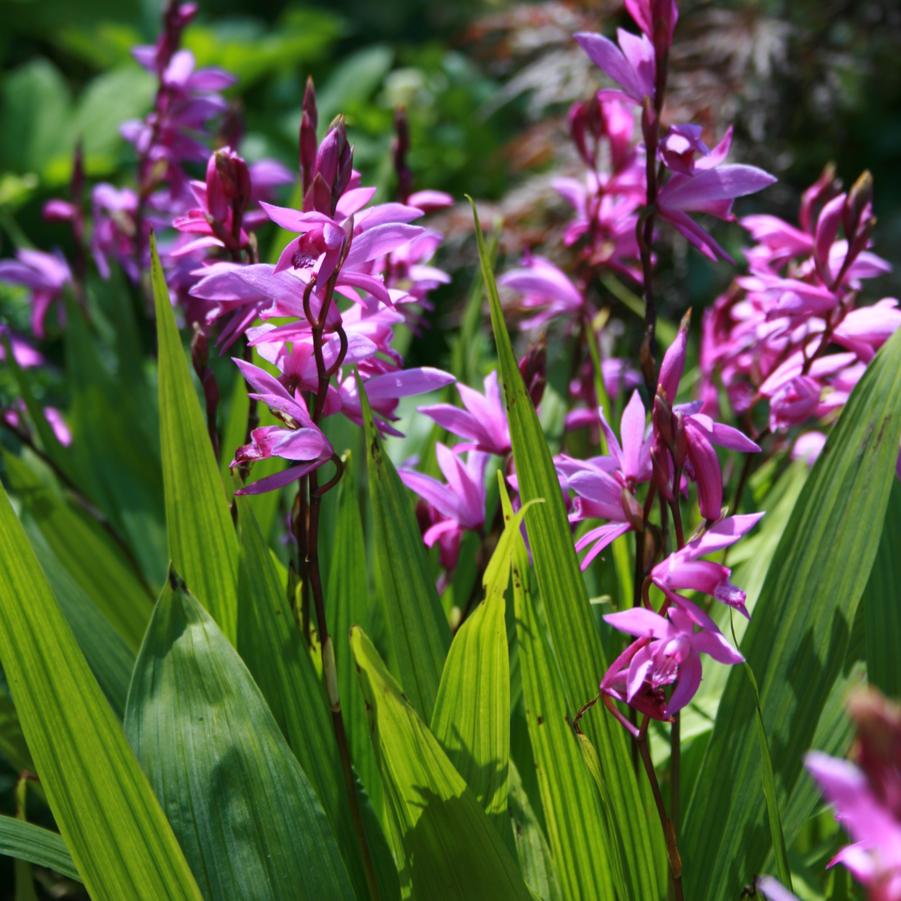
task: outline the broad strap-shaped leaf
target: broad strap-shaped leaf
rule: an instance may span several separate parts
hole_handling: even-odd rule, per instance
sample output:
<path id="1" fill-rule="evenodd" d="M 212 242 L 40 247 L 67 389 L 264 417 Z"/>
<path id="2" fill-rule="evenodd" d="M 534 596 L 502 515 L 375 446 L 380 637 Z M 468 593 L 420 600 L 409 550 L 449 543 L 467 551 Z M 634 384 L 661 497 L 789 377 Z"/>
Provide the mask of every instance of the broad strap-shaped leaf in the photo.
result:
<path id="1" fill-rule="evenodd" d="M 778 800 L 782 807 L 797 782 L 823 707 L 843 669 L 851 628 L 875 558 L 893 480 L 901 426 L 901 330 L 881 350 L 855 388 L 806 483 L 780 541 L 740 649 L 757 676 L 765 726 L 773 751 Z M 682 846 L 688 897 L 718 899 L 735 894 L 759 869 L 771 847 L 766 826 L 759 752 L 754 735 L 754 699 L 743 672 L 736 668 L 730 675 L 686 816 Z M 720 780 L 728 772 L 729 790 L 712 790 L 707 774 Z"/>
<path id="2" fill-rule="evenodd" d="M 364 632 L 356 627 L 351 630 L 351 644 L 371 720 L 372 739 L 380 767 L 386 799 L 400 837 L 404 853 L 402 882 L 410 886 L 414 900 L 470 901 L 474 898 L 530 899 L 530 895 L 508 849 L 436 739 L 406 698 Z"/>
<path id="3" fill-rule="evenodd" d="M 892 698 L 901 697 L 901 483 L 896 479 L 891 488 L 891 495 L 878 549 L 863 599 L 865 619 L 867 678 L 870 683 Z"/>
<path id="4" fill-rule="evenodd" d="M 507 786 L 510 751 L 510 672 L 505 611 L 505 595 L 510 575 L 514 545 L 510 533 L 504 533 L 496 548 L 482 578 L 486 596 L 457 631 L 446 660 L 431 722 L 431 730 L 441 743 L 450 760 L 484 809 L 500 830 L 507 804 Z M 526 510 L 522 508 L 515 518 L 515 527 L 519 528 Z"/>
<path id="5" fill-rule="evenodd" d="M 546 500 L 527 517 L 527 530 L 541 598 L 546 611 L 549 636 L 559 669 L 564 710 L 571 715 L 597 692 L 597 684 L 606 667 L 606 660 L 577 560 L 557 475 L 536 413 L 521 378 L 506 325 L 474 202 L 473 209 L 484 282 L 487 290 L 520 495 L 524 504 L 539 497 Z M 610 851 L 617 844 L 621 855 L 621 864 L 631 897 L 652 898 L 663 895 L 665 851 L 661 827 L 651 807 L 649 788 L 636 777 L 624 731 L 609 716 L 589 716 L 585 728 L 598 751 L 607 782 L 605 843 Z"/>
<path id="6" fill-rule="evenodd" d="M 365 536 L 357 497 L 356 474 L 350 454 L 345 454 L 343 475 L 337 490 L 337 504 L 328 570 L 325 582 L 326 605 L 335 649 L 339 694 L 350 743 L 353 763 L 360 776 L 375 809 L 381 810 L 381 781 L 370 738 L 364 702 L 350 649 L 349 635 L 352 625 L 359 625 L 370 634 L 375 603 L 367 578 Z"/>
<path id="7" fill-rule="evenodd" d="M 60 874 L 76 881 L 81 881 L 81 877 L 61 836 L 51 830 L 8 816 L 0 815 L 0 854 L 52 869 Z"/>
<path id="8" fill-rule="evenodd" d="M 285 585 L 279 580 L 271 555 L 264 543 L 247 496 L 238 496 L 237 501 L 241 554 L 239 567 L 238 650 L 264 696 L 289 745 L 309 778 L 330 820 L 349 873 L 361 898 L 366 896 L 366 882 L 358 842 L 351 817 L 347 794 L 324 688 L 315 670 L 310 654 L 287 601 Z M 385 898 L 396 896 L 398 891 L 396 871 L 388 847 L 372 814 L 364 818 L 370 847 Z M 368 733 L 362 736 L 368 743 Z"/>
<path id="9" fill-rule="evenodd" d="M 92 672 L 118 719 L 123 717 L 135 653 L 99 610 L 82 588 L 62 566 L 34 523 L 24 519 L 23 526 L 56 600 Z"/>
<path id="10" fill-rule="evenodd" d="M 606 898 L 615 896 L 614 886 L 623 884 L 615 875 L 616 859 L 608 842 L 601 797 L 582 758 L 568 719 L 560 676 L 530 585 L 528 555 L 518 529 L 513 529 L 512 509 L 505 490 L 500 493 L 506 521 L 505 533 L 516 537 L 512 576 L 517 643 L 526 719 L 551 852 L 562 896 L 566 898 Z"/>
<path id="11" fill-rule="evenodd" d="M 374 535 L 373 552 L 377 591 L 387 626 L 389 662 L 412 705 L 422 717 L 428 718 L 433 708 L 445 657 L 450 643 L 449 628 L 427 565 L 424 547 L 409 492 L 401 482 L 393 464 L 385 451 L 375 426 L 363 383 L 358 376 L 358 387 L 363 413 L 368 466 L 367 474 Z"/>
<path id="12" fill-rule="evenodd" d="M 0 660 L 8 681 L 23 732 L 51 810 L 91 897 L 119 901 L 124 898 L 200 899 L 200 893 L 171 828 L 117 720 L 95 680 L 57 604 L 4 490 L 0 487 Z"/>
<path id="13" fill-rule="evenodd" d="M 239 656 L 211 618 L 172 573 L 158 601 L 136 664 L 126 710 L 125 729 L 176 833 L 207 901 L 255 897 L 273 898 L 346 899 L 354 896 L 350 880 L 320 801 L 285 740 L 260 691 Z"/>
<path id="14" fill-rule="evenodd" d="M 167 533 L 170 554 L 173 564 L 233 643 L 236 635 L 236 589 L 238 546 L 216 460 L 206 429 L 204 417 L 191 378 L 155 245 L 152 241 L 152 281 L 157 327 L 159 364 L 159 402 L 161 422 L 161 442 Z"/>
<path id="15" fill-rule="evenodd" d="M 141 642 L 152 608 L 153 601 L 130 563 L 102 531 L 71 508 L 63 497 L 38 475 L 23 459 L 4 452 L 3 463 L 12 489 L 64 568 L 88 595 L 130 648 L 136 652 Z"/>

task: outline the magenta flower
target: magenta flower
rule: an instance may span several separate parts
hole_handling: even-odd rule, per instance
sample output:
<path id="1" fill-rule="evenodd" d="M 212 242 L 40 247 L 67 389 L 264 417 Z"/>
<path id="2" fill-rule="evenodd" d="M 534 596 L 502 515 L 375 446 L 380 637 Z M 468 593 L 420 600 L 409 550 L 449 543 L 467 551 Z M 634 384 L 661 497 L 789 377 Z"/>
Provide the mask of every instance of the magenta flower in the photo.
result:
<path id="1" fill-rule="evenodd" d="M 523 295 L 518 305 L 521 312 L 532 314 L 521 323 L 523 329 L 539 328 L 558 316 L 568 316 L 576 319 L 585 305 L 585 299 L 569 278 L 556 266 L 548 260 L 539 256 L 525 258 L 521 267 L 506 272 L 498 279 L 497 283 Z"/>
<path id="2" fill-rule="evenodd" d="M 901 897 L 901 824 L 887 797 L 874 792 L 874 787 L 864 771 L 850 762 L 833 758 L 819 752 L 809 752 L 805 759 L 805 766 L 819 784 L 828 801 L 835 806 L 836 817 L 854 842 L 844 848 L 831 860 L 829 867 L 841 862 L 857 880 L 870 890 L 870 897 L 879 901 L 899 901 Z"/>
<path id="3" fill-rule="evenodd" d="M 458 383 L 457 389 L 466 410 L 462 410 L 449 404 L 439 404 L 421 407 L 418 411 L 431 418 L 443 428 L 467 441 L 457 449 L 477 450 L 501 456 L 508 454 L 511 449 L 510 436 L 505 407 L 499 389 L 497 372 L 493 371 L 484 379 L 484 395 L 469 387 Z"/>
<path id="4" fill-rule="evenodd" d="M 600 34 L 581 32 L 575 34 L 575 39 L 586 54 L 606 75 L 618 85 L 624 95 L 641 107 L 646 98 L 653 98 L 655 91 L 655 61 L 654 46 L 645 35 L 639 36 L 617 29 L 617 44 Z"/>
<path id="5" fill-rule="evenodd" d="M 711 596 L 750 618 L 745 606 L 746 596 L 742 590 L 730 582 L 731 570 L 724 565 L 699 559 L 732 545 L 748 532 L 763 517 L 763 513 L 727 517 L 719 522 L 656 565 L 651 571 L 650 576 L 653 583 L 662 590 L 668 599 L 690 613 L 694 621 L 700 625 L 707 623 L 709 619 L 705 614 L 698 616 L 701 611 L 678 592 L 687 590 L 697 591 Z"/>
<path id="6" fill-rule="evenodd" d="M 232 462 L 232 467 L 278 456 L 297 464 L 279 473 L 263 478 L 240 489 L 237 493 L 255 494 L 283 487 L 320 466 L 334 454 L 328 441 L 313 421 L 299 390 L 292 393 L 277 379 L 258 367 L 243 360 L 234 360 L 253 390 L 250 397 L 267 405 L 285 424 L 285 428 L 275 426 L 261 427 L 252 431 L 250 443 L 238 449 Z"/>
<path id="7" fill-rule="evenodd" d="M 579 522 L 588 519 L 607 519 L 607 523 L 586 532 L 575 544 L 577 552 L 589 548 L 581 563 L 583 570 L 615 539 L 632 530 L 643 526 L 642 510 L 635 496 L 637 484 L 650 480 L 651 474 L 650 442 L 646 434 L 646 413 L 637 390 L 625 408 L 620 423 L 621 442 L 604 418 L 602 413 L 598 411 L 610 448 L 610 455 L 583 462 L 567 457 L 559 457 L 554 461 L 566 487 L 575 494 L 570 515 L 570 522 Z"/>
<path id="8" fill-rule="evenodd" d="M 669 49 L 672 43 L 674 30 L 678 20 L 678 9 L 675 0 L 625 0 L 626 9 L 644 34 L 653 42 L 658 58 Z"/>
<path id="9" fill-rule="evenodd" d="M 465 531 L 480 530 L 484 524 L 486 496 L 485 491 L 485 470 L 489 455 L 478 451 L 468 451 L 465 461 L 462 456 L 439 442 L 436 446 L 436 454 L 439 467 L 445 478 L 445 483 L 411 469 L 401 468 L 399 472 L 401 480 L 425 502 L 430 526 L 424 531 L 423 540 L 428 547 L 439 544 L 442 567 L 452 571 L 458 559 L 460 542 Z"/>
<path id="10" fill-rule="evenodd" d="M 772 175 L 753 166 L 723 163 L 731 144 L 731 130 L 712 151 L 698 159 L 694 158 L 699 148 L 696 141 L 694 146 L 685 147 L 684 133 L 675 149 L 669 138 L 665 139 L 661 151 L 664 161 L 677 162 L 678 168 L 664 184 L 657 195 L 656 206 L 660 217 L 670 223 L 705 255 L 714 260 L 721 259 L 731 262 L 731 258 L 709 233 L 692 219 L 689 213 L 704 213 L 726 221 L 733 218 L 731 210 L 733 199 L 760 191 L 777 181 Z M 674 151 L 682 147 L 681 155 Z"/>
<path id="11" fill-rule="evenodd" d="M 376 426 L 384 433 L 398 436 L 402 434 L 390 424 L 399 399 L 435 391 L 454 382 L 454 376 L 431 366 L 391 371 L 364 379 L 364 385 L 374 416 Z M 362 412 L 355 379 L 350 376 L 341 381 L 336 388 L 340 412 L 353 422 L 362 425 Z"/>
<path id="12" fill-rule="evenodd" d="M 43 338 L 45 334 L 45 319 L 50 306 L 59 299 L 65 287 L 71 282 L 72 276 L 68 265 L 60 253 L 46 253 L 41 251 L 26 249 L 19 249 L 16 260 L 0 260 L 0 281 L 21 285 L 31 290 L 31 328 L 36 338 Z"/>
<path id="13" fill-rule="evenodd" d="M 669 720 L 691 701 L 699 688 L 702 676 L 701 653 L 706 654 L 719 662 L 730 664 L 742 663 L 744 659 L 711 622 L 706 628 L 696 629 L 696 622 L 678 607 L 670 607 L 665 617 L 644 608 L 640 607 L 604 616 L 604 620 L 613 627 L 638 638 L 614 661 L 600 684 L 602 693 L 636 708 L 654 719 Z M 665 689 L 671 686 L 673 690 L 667 699 Z"/>

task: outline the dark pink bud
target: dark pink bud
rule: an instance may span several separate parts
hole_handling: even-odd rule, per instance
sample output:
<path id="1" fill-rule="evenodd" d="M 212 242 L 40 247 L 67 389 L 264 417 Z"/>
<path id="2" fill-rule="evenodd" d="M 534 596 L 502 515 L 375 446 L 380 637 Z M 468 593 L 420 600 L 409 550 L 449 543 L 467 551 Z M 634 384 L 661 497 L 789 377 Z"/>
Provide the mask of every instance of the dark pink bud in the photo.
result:
<path id="1" fill-rule="evenodd" d="M 816 211 L 839 192 L 839 185 L 835 178 L 835 166 L 831 162 L 824 169 L 817 181 L 803 193 L 802 198 L 799 217 L 802 228 L 809 233 L 814 233 L 816 221 Z"/>
<path id="2" fill-rule="evenodd" d="M 519 362 L 519 369 L 528 392 L 533 404 L 537 407 L 541 400 L 546 384 L 546 339 L 543 338 L 531 344 L 526 353 Z"/>
<path id="3" fill-rule="evenodd" d="M 684 372 L 687 344 L 687 334 L 691 313 L 690 309 L 682 319 L 677 336 L 673 343 L 667 350 L 662 361 L 658 383 L 658 391 L 670 404 L 674 403 L 678 390 L 679 383 Z"/>
<path id="4" fill-rule="evenodd" d="M 337 202 L 346 188 L 352 174 L 352 150 L 348 142 L 343 117 L 339 116 L 334 121 L 319 147 L 314 164 L 314 181 L 320 177 L 328 189 L 331 200 L 326 208 L 316 205 L 315 209 L 333 216 Z"/>
<path id="5" fill-rule="evenodd" d="M 312 75 L 307 80 L 303 100 L 299 137 L 299 162 L 302 180 L 302 186 L 305 193 L 310 187 L 316 156 L 318 143 L 317 138 L 318 116 L 315 91 Z"/>
<path id="6" fill-rule="evenodd" d="M 824 283 L 831 284 L 832 280 L 829 262 L 831 248 L 836 239 L 839 227 L 845 214 L 847 195 L 839 194 L 825 204 L 818 218 L 815 231 L 815 247 L 814 254 L 817 271 Z"/>
<path id="7" fill-rule="evenodd" d="M 873 181 L 871 173 L 865 170 L 858 178 L 848 193 L 848 199 L 845 209 L 845 216 L 843 223 L 846 235 L 850 241 L 856 236 L 860 225 L 871 218 L 872 212 Z"/>

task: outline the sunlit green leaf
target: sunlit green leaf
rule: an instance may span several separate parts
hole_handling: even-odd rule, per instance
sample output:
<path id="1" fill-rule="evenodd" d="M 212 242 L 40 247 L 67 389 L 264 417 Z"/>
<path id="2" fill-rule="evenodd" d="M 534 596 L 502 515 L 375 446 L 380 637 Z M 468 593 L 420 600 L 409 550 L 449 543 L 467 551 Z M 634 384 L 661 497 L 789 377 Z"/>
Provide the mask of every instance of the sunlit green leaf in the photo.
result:
<path id="1" fill-rule="evenodd" d="M 173 575 L 159 598 L 134 671 L 125 718 L 126 731 L 159 798 L 207 899 L 268 898 L 347 899 L 354 893 L 327 818 L 313 788 L 287 744 L 260 691 L 241 659 L 211 618 Z"/>
<path id="2" fill-rule="evenodd" d="M 810 748 L 820 714 L 843 667 L 852 624 L 871 571 L 890 495 L 901 432 L 901 333 L 896 333 L 868 368 L 851 397 L 803 489 L 771 563 L 741 649 L 757 676 L 766 731 L 773 750 L 776 786 L 781 807 L 801 774 L 803 754 Z M 686 815 L 683 848 L 689 897 L 718 899 L 736 892 L 757 873 L 769 850 L 758 746 L 753 736 L 754 697 L 740 668 L 730 673 L 714 730 Z M 713 791 L 705 774 L 728 775 L 729 791 Z M 711 828 L 711 824 L 728 824 L 728 828 Z"/>
<path id="3" fill-rule="evenodd" d="M 24 734 L 46 797 L 68 848 L 92 897 L 117 901 L 131 897 L 200 899 L 199 891 L 171 829 L 113 713 L 100 690 L 59 609 L 4 491 L 0 488 L 0 656 Z"/>
<path id="4" fill-rule="evenodd" d="M 157 324 L 159 364 L 159 403 L 161 418 L 161 442 L 169 550 L 173 563 L 220 626 L 226 636 L 234 642 L 236 633 L 236 587 L 238 546 L 217 464 L 205 425 L 205 420 L 191 378 L 156 249 L 152 246 L 152 281 Z"/>
<path id="5" fill-rule="evenodd" d="M 410 886 L 413 898 L 469 901 L 473 898 L 529 899 L 530 895 L 506 846 L 429 729 L 411 706 L 364 633 L 356 626 L 351 632 L 351 644 L 371 720 L 372 739 L 381 770 L 386 797 L 404 848 L 402 882 Z"/>

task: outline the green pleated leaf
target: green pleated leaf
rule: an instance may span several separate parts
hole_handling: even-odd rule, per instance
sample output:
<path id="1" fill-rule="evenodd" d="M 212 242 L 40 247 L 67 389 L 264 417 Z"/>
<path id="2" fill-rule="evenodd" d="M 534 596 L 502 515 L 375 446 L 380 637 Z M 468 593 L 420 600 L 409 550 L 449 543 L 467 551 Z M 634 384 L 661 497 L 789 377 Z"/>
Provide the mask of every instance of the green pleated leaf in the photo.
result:
<path id="1" fill-rule="evenodd" d="M 901 509 L 901 485 L 896 479 L 891 488 L 891 495 L 879 546 L 864 595 L 867 677 L 870 683 L 892 698 L 901 698 L 901 601 Z"/>
<path id="2" fill-rule="evenodd" d="M 527 899 L 531 897 L 506 846 L 440 745 L 403 693 L 363 631 L 356 627 L 351 630 L 351 645 L 371 719 L 371 735 L 382 775 L 386 799 L 402 842 L 404 854 L 402 880 L 410 886 L 413 898 L 428 901 L 432 899 L 471 901 L 475 898 Z"/>
<path id="3" fill-rule="evenodd" d="M 858 384 L 806 482 L 771 563 L 741 649 L 757 677 L 766 732 L 772 748 L 778 801 L 782 808 L 801 774 L 803 755 L 811 747 L 820 714 L 843 668 L 852 625 L 872 568 L 890 494 L 901 432 L 901 331 L 881 350 Z M 687 897 L 718 899 L 738 893 L 760 868 L 770 850 L 758 746 L 754 734 L 754 699 L 743 672 L 735 667 L 729 678 L 686 816 L 682 850 L 686 867 Z M 728 791 L 712 790 L 707 774 L 728 774 Z"/>
<path id="4" fill-rule="evenodd" d="M 457 631 L 446 659 L 430 727 L 455 767 L 486 812 L 500 830 L 507 805 L 507 781 L 510 752 L 510 671 L 505 612 L 505 598 L 515 546 L 513 531 L 507 531 L 501 538 L 485 571 L 483 581 L 485 597 Z M 514 529 L 518 529 L 527 510 L 523 507 L 515 517 Z"/>
<path id="5" fill-rule="evenodd" d="M 377 591 L 387 627 L 389 662 L 412 705 L 422 717 L 429 717 L 434 705 L 444 661 L 450 642 L 449 628 L 427 565 L 425 552 L 409 492 L 401 482 L 376 430 L 362 381 L 358 377 L 358 387 L 363 413 L 368 466 L 368 484 L 374 534 L 373 552 Z"/>
<path id="6" fill-rule="evenodd" d="M 497 347 L 500 375 L 509 422 L 520 495 L 524 503 L 540 497 L 546 500 L 527 517 L 527 529 L 541 598 L 546 610 L 549 636 L 559 670 L 561 695 L 556 701 L 569 716 L 597 693 L 597 684 L 607 664 L 575 552 L 557 475 L 537 416 L 520 375 L 507 329 L 474 202 L 472 203 L 483 276 L 489 298 L 492 326 Z M 620 859 L 614 870 L 623 873 L 631 897 L 656 898 L 665 893 L 665 851 L 661 827 L 651 805 L 649 791 L 644 782 L 639 783 L 623 729 L 605 714 L 588 717 L 584 727 L 597 749 L 607 781 L 604 842 L 612 861 L 618 851 Z"/>
<path id="7" fill-rule="evenodd" d="M 173 575 L 160 595 L 135 667 L 126 710 L 125 730 L 166 812 L 207 901 L 243 898 L 348 899 L 354 893 L 335 839 L 319 799 L 284 738 L 261 693 L 241 659 L 209 615 Z"/>
<path id="8" fill-rule="evenodd" d="M 509 770 L 508 798 L 509 812 L 521 873 L 532 895 L 540 901 L 557 901 L 561 898 L 551 852 L 540 822 L 527 794 L 515 763 L 511 759 Z"/>
<path id="9" fill-rule="evenodd" d="M 124 898 L 200 899 L 199 891 L 170 826 L 111 709 L 107 703 L 53 597 L 47 581 L 5 494 L 0 488 L 0 656 L 24 734 L 46 797 L 68 848 L 92 898 L 119 901 Z"/>
<path id="10" fill-rule="evenodd" d="M 81 881 L 81 877 L 61 836 L 55 832 L 9 816 L 0 815 L 0 854 L 51 869 L 60 874 L 76 881 Z"/>
<path id="11" fill-rule="evenodd" d="M 119 720 L 124 713 L 127 692 L 135 657 L 135 653 L 99 610 L 84 590 L 63 567 L 38 529 L 28 519 L 23 519 L 23 525 L 55 598 L 93 674 Z"/>
<path id="12" fill-rule="evenodd" d="M 88 595 L 126 643 L 136 652 L 142 639 L 152 608 L 152 599 L 129 562 L 99 527 L 90 523 L 69 506 L 63 497 L 46 482 L 23 460 L 4 452 L 3 463 L 11 487 L 60 563 Z"/>
<path id="13" fill-rule="evenodd" d="M 364 702 L 350 649 L 349 635 L 352 625 L 359 625 L 371 635 L 374 601 L 368 586 L 365 539 L 355 480 L 355 471 L 350 455 L 344 457 L 344 472 L 337 491 L 337 507 L 329 566 L 325 586 L 325 597 L 335 648 L 339 695 L 350 742 L 353 761 L 375 809 L 381 810 L 381 782 L 370 739 Z"/>
<path id="14" fill-rule="evenodd" d="M 502 489 L 501 496 L 506 521 L 505 534 L 517 538 L 512 575 L 517 641 L 525 714 L 538 780 L 538 786 L 547 827 L 547 837 L 562 896 L 566 898 L 609 898 L 615 895 L 613 870 L 600 795 L 582 758 L 569 723 L 560 674 L 530 587 L 528 555 L 518 530 L 511 529 L 512 509 L 506 491 Z"/>
<path id="15" fill-rule="evenodd" d="M 336 835 L 346 866 L 360 897 L 366 896 L 366 880 L 357 838 L 351 817 L 347 794 L 324 688 L 315 670 L 307 646 L 288 606 L 285 584 L 279 580 L 271 555 L 262 538 L 248 498 L 240 495 L 237 499 L 241 554 L 239 567 L 238 650 L 264 696 L 288 743 L 314 787 Z M 398 895 L 397 875 L 386 843 L 371 813 L 366 818 L 367 836 L 385 898 Z M 369 742 L 365 731 L 361 737 Z"/>
<path id="16" fill-rule="evenodd" d="M 161 444 L 168 544 L 172 562 L 230 640 L 234 642 L 236 634 L 236 589 L 238 546 L 216 460 L 206 429 L 205 418 L 192 382 L 187 359 L 180 338 L 155 244 L 151 241 L 152 261 L 152 280 L 157 326 L 159 365 L 159 402 L 161 421 Z"/>

